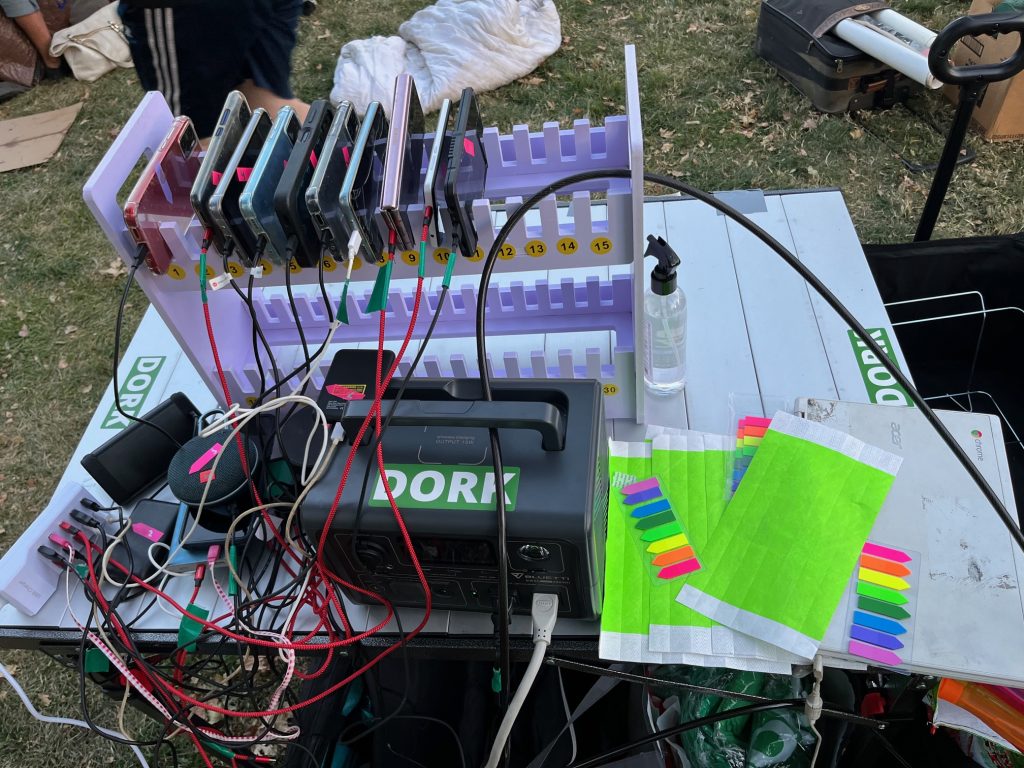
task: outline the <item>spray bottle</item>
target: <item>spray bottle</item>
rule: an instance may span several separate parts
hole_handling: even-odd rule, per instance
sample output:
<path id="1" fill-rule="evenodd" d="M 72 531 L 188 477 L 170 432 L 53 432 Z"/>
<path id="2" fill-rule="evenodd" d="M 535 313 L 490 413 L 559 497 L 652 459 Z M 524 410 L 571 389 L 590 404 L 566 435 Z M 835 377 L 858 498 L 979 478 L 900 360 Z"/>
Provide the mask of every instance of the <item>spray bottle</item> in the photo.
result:
<path id="1" fill-rule="evenodd" d="M 648 246 L 644 256 L 653 256 L 658 260 L 650 276 L 650 292 L 645 295 L 645 318 L 646 322 L 644 368 L 645 385 L 650 393 L 667 395 L 682 391 L 685 385 L 686 305 L 685 293 L 677 286 L 676 268 L 682 263 L 679 257 L 663 238 L 647 235 Z"/>

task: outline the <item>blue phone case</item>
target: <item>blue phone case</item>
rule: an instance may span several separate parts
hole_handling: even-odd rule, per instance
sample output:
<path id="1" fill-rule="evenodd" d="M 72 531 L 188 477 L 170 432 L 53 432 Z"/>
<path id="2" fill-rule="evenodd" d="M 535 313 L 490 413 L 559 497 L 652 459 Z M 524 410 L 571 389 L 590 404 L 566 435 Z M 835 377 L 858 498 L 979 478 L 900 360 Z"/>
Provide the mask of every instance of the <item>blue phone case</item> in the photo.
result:
<path id="1" fill-rule="evenodd" d="M 262 237 L 265 242 L 264 254 L 272 261 L 279 264 L 285 264 L 288 238 L 277 216 L 274 204 L 274 194 L 284 172 L 285 165 L 291 153 L 300 126 L 293 110 L 286 106 L 281 109 L 242 193 L 239 204 L 244 219 L 258 239 Z"/>

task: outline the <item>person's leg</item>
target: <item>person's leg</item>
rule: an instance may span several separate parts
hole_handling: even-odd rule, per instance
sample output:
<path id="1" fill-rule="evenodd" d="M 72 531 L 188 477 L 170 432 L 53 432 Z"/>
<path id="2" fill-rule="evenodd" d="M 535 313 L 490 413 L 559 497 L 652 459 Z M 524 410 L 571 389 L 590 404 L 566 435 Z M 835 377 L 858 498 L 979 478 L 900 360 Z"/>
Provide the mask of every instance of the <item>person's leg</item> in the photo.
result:
<path id="1" fill-rule="evenodd" d="M 144 90 L 160 90 L 175 115 L 185 115 L 191 118 L 200 140 L 212 136 L 226 96 L 246 75 L 244 58 L 236 52 L 251 44 L 256 26 L 250 0 L 208 0 L 204 2 L 156 7 L 148 3 L 140 7 L 132 2 L 123 2 L 118 11 L 125 26 L 137 74 Z"/>
<path id="2" fill-rule="evenodd" d="M 49 51 L 52 40 L 52 36 L 43 16 L 34 0 L 23 0 L 16 2 L 5 2 L 3 6 L 4 11 L 26 35 L 39 53 L 46 68 L 53 69 L 60 66 L 60 60 L 50 55 Z"/>
<path id="3" fill-rule="evenodd" d="M 273 120 L 282 106 L 291 106 L 300 122 L 304 122 L 309 106 L 308 104 L 296 98 L 282 98 L 266 88 L 255 85 L 251 79 L 246 79 L 238 86 L 238 90 L 244 94 L 251 108 L 263 108 L 267 110 Z"/>
<path id="4" fill-rule="evenodd" d="M 297 39 L 297 29 L 303 6 L 302 0 L 258 0 L 258 6 L 263 12 L 259 14 L 261 25 L 258 34 L 257 44 L 251 47 L 247 55 L 250 77 L 245 79 L 239 87 L 253 107 L 264 107 L 274 117 L 282 106 L 292 106 L 300 121 L 304 121 L 308 110 L 308 104 L 294 97 L 290 84 L 291 58 Z"/>

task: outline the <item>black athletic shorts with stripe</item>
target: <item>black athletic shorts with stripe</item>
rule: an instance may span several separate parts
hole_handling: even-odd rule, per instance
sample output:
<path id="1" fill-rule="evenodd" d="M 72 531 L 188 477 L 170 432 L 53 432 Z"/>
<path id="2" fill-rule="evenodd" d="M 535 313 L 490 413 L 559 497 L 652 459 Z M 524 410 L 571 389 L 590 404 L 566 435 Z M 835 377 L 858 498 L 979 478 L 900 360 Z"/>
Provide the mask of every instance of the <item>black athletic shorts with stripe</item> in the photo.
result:
<path id="1" fill-rule="evenodd" d="M 205 138 L 211 135 L 227 94 L 247 79 L 283 98 L 293 98 L 289 83 L 291 55 L 295 45 L 298 20 L 302 10 L 303 0 L 122 0 L 118 10 L 124 24 L 137 73 L 144 89 L 162 92 L 174 114 L 190 116 L 199 136 Z"/>

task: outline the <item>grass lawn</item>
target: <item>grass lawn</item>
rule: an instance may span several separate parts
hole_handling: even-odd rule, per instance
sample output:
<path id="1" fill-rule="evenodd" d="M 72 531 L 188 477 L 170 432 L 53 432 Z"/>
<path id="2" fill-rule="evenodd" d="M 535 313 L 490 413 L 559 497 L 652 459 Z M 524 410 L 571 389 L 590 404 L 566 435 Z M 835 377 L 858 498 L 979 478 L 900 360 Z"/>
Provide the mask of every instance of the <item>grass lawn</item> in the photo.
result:
<path id="1" fill-rule="evenodd" d="M 587 117 L 596 122 L 623 111 L 622 45 L 637 43 L 648 169 L 673 173 L 704 189 L 841 187 L 863 241 L 892 242 L 910 240 L 931 178 L 908 174 L 892 149 L 917 158 L 937 158 L 943 138 L 905 108 L 861 117 L 869 131 L 847 116 L 823 116 L 753 54 L 757 0 L 647 0 L 628 4 L 601 0 L 559 0 L 564 47 L 532 76 L 480 98 L 485 124 L 510 125 Z M 0 552 L 10 544 L 47 501 L 109 378 L 113 320 L 124 271 L 81 201 L 81 187 L 142 95 L 133 71 L 118 71 L 91 85 L 69 80 L 40 86 L 0 107 L 0 120 L 86 102 L 58 155 L 45 165 L 0 175 L 0 341 Z M 977 162 L 957 172 L 935 237 L 1012 232 L 1024 228 L 1024 143 L 988 144 L 974 136 Z M 329 93 L 337 50 L 346 40 L 393 32 L 423 1 L 321 0 L 319 13 L 302 22 L 293 83 L 299 96 L 310 101 Z M 0 682 L 4 716 L 0 718 L 0 767 L 134 765 L 129 750 L 69 728 L 39 726 L 24 712 L 9 687 Z M 41 656 L 4 650 L 0 660 L 14 665 L 36 703 L 49 713 L 78 715 L 76 678 Z M 936 29 L 966 11 L 969 3 L 908 0 L 895 6 Z M 912 108 L 945 130 L 953 110 L 939 94 L 916 97 Z M 145 308 L 144 296 L 136 290 L 127 313 L 132 328 Z M 110 724 L 112 707 L 106 706 L 101 722 Z"/>

